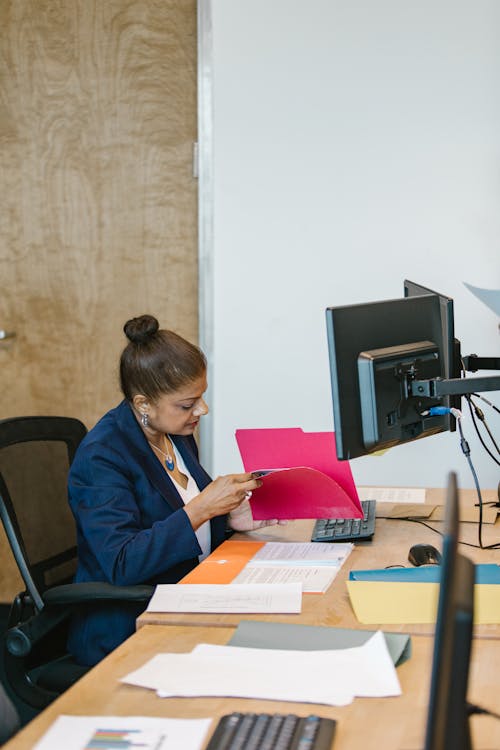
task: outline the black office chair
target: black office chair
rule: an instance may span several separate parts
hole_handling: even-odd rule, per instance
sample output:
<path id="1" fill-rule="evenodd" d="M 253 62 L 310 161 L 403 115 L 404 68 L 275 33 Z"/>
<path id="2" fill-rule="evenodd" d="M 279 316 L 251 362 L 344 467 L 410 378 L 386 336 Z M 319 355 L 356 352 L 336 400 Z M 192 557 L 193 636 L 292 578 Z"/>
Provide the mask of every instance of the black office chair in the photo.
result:
<path id="1" fill-rule="evenodd" d="M 67 473 L 77 447 L 88 430 L 79 420 L 66 417 L 40 416 L 15 418 L 0 420 L 0 515 L 10 546 L 27 589 L 17 595 L 12 605 L 4 638 L 5 671 L 9 686 L 22 701 L 35 708 L 43 708 L 81 677 L 89 669 L 75 663 L 66 650 L 67 628 L 74 608 L 97 603 L 142 602 L 146 605 L 153 592 L 153 587 L 148 585 L 120 587 L 105 583 L 72 583 L 77 561 L 75 522 L 67 502 Z"/>

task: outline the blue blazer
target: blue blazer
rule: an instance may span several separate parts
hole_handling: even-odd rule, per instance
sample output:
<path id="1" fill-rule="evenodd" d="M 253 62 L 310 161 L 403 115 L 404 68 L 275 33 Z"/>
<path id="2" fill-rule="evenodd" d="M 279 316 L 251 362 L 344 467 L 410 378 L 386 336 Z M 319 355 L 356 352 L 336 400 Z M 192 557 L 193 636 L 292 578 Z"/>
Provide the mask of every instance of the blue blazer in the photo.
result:
<path id="1" fill-rule="evenodd" d="M 153 453 L 127 401 L 123 401 L 101 419 L 80 444 L 69 472 L 68 488 L 70 505 L 76 521 L 78 552 L 77 582 L 104 581 L 118 585 L 176 583 L 197 565 L 201 550 L 195 533 L 183 508 L 184 504 L 173 483 Z M 78 662 L 85 665 L 94 665 L 135 631 L 135 618 L 145 606 L 136 604 L 110 605 L 102 603 L 74 617 L 67 646 Z M 197 485 L 202 491 L 212 480 L 199 463 L 197 446 L 193 437 L 173 436 L 174 442 Z M 213 551 L 226 537 L 227 516 L 211 519 L 211 545 Z"/>

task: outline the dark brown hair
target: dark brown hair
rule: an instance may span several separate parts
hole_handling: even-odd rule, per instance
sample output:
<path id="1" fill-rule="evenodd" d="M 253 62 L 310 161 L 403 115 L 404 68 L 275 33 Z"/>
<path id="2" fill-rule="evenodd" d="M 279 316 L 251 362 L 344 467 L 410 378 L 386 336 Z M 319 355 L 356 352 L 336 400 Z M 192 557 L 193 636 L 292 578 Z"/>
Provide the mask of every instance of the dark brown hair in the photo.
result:
<path id="1" fill-rule="evenodd" d="M 128 320 L 123 329 L 129 341 L 121 355 L 119 372 L 121 389 L 126 399 L 131 402 L 135 395 L 142 394 L 153 401 L 163 394 L 173 392 L 203 375 L 207 365 L 205 356 L 199 348 L 172 331 L 159 329 L 158 320 L 149 314 Z"/>

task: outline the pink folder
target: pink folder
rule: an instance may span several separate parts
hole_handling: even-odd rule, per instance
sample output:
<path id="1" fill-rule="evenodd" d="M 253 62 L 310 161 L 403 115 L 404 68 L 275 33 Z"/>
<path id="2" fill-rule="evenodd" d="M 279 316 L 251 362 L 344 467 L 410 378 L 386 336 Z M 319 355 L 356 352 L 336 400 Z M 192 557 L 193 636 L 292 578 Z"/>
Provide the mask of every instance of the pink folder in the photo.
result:
<path id="1" fill-rule="evenodd" d="M 305 433 L 301 428 L 279 428 L 275 429 L 240 429 L 236 431 L 236 438 L 245 471 L 272 470 L 262 478 L 263 485 L 253 492 L 251 500 L 252 513 L 255 520 L 273 519 L 328 518 L 363 518 L 363 513 L 348 461 L 338 461 L 336 457 L 334 432 Z"/>

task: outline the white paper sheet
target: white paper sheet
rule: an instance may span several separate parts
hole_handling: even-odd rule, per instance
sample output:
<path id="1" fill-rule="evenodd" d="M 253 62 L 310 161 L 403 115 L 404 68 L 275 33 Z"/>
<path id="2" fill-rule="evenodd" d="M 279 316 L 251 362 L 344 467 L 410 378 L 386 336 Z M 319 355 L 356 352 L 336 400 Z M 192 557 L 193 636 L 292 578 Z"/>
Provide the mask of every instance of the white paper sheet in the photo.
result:
<path id="1" fill-rule="evenodd" d="M 305 593 L 324 593 L 335 578 L 341 566 L 352 550 L 353 545 L 349 543 L 330 544 L 326 543 L 313 543 L 267 542 L 249 561 L 233 582 L 239 584 L 281 584 L 287 582 L 300 582 Z"/>
<path id="2" fill-rule="evenodd" d="M 284 582 L 280 585 L 254 584 L 191 584 L 187 585 L 167 584 L 158 584 L 146 610 L 152 612 L 254 613 L 300 613 L 302 604 L 302 586 L 300 582 Z"/>
<path id="3" fill-rule="evenodd" d="M 425 502 L 426 492 L 425 488 L 388 487 L 358 487 L 357 488 L 360 500 L 373 499 L 381 503 L 407 503 L 412 504 Z"/>
<path id="4" fill-rule="evenodd" d="M 33 750 L 89 750 L 97 747 L 101 750 L 116 750 L 117 746 L 124 750 L 139 747 L 143 750 L 201 750 L 212 719 L 179 719 L 144 717 L 102 716 L 76 716 L 60 715 L 34 747 Z"/>
<path id="5" fill-rule="evenodd" d="M 333 581 L 340 568 L 331 566 L 315 568 L 310 566 L 290 567 L 285 568 L 268 565 L 261 567 L 247 565 L 235 579 L 236 585 L 247 584 L 254 586 L 260 584 L 268 584 L 274 586 L 291 582 L 300 583 L 304 592 L 318 594 L 324 593 Z"/>
<path id="6" fill-rule="evenodd" d="M 200 644 L 187 654 L 158 654 L 139 669 L 123 678 L 124 682 L 156 690 L 161 697 L 230 696 L 333 705 L 348 705 L 355 696 L 376 697 L 400 695 L 401 691 L 397 675 L 382 633 L 378 631 L 363 646 L 343 650 L 307 651 L 260 649 Z"/>
<path id="7" fill-rule="evenodd" d="M 334 544 L 317 542 L 313 543 L 275 542 L 267 542 L 251 559 L 249 565 L 254 565 L 270 563 L 290 564 L 296 566 L 302 562 L 312 565 L 327 564 L 341 565 L 353 549 L 352 543 L 342 543 Z"/>
<path id="8" fill-rule="evenodd" d="M 293 582 L 300 584 L 304 593 L 324 593 L 332 583 L 340 569 L 340 565 L 333 565 L 314 567 L 310 565 L 291 566 L 263 565 L 247 565 L 238 575 L 235 579 L 235 585 L 248 585 L 267 584 L 272 586 Z"/>

